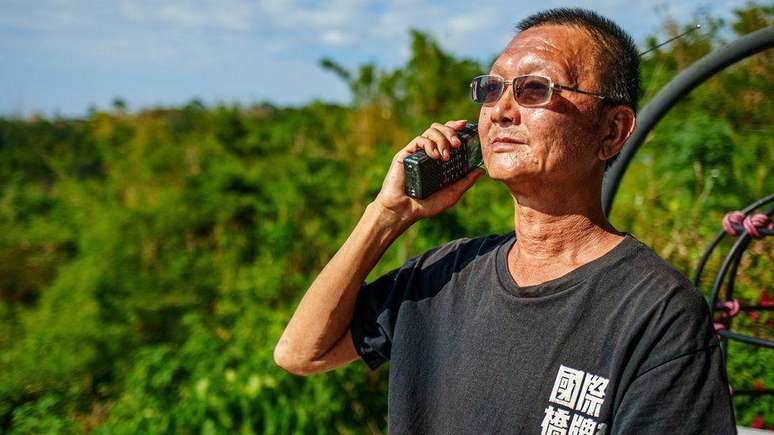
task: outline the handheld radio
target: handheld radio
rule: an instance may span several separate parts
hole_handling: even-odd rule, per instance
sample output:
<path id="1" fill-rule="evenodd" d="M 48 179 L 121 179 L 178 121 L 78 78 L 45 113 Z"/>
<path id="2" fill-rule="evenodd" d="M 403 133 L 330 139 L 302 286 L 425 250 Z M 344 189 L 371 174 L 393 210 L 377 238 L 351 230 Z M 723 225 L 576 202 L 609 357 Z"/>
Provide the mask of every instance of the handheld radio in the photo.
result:
<path id="1" fill-rule="evenodd" d="M 461 179 L 474 169 L 483 166 L 483 161 L 476 123 L 467 123 L 457 134 L 461 142 L 460 148 L 450 148 L 450 157 L 448 161 L 432 159 L 424 150 L 417 151 L 404 159 L 405 191 L 408 196 L 419 199 L 426 198 L 435 192 Z"/>

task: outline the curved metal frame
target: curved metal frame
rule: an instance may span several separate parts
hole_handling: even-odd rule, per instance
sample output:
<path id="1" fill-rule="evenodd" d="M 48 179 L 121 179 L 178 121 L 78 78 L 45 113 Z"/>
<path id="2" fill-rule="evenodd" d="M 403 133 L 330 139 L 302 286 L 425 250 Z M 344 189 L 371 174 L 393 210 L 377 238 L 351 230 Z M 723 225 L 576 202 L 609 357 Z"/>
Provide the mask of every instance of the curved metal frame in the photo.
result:
<path id="1" fill-rule="evenodd" d="M 726 300 L 733 300 L 733 290 L 737 269 L 743 253 L 752 241 L 752 239 L 749 234 L 745 233 L 740 235 L 725 258 L 715 278 L 711 292 L 709 303 L 710 307 L 714 308 L 717 302 L 724 278 L 730 269 L 729 280 L 726 291 Z M 720 336 L 753 345 L 774 349 L 774 342 L 759 338 L 731 332 L 728 330 L 718 332 Z M 774 206 L 768 208 L 764 214 L 771 216 L 774 212 Z"/>
<path id="2" fill-rule="evenodd" d="M 734 244 L 723 263 L 719 271 L 718 271 L 712 288 L 709 302 L 711 306 L 714 306 L 717 301 L 722 282 L 728 270 L 732 263 L 737 263 L 741 257 L 741 254 L 749 245 L 752 239 L 748 233 L 742 233 Z M 771 216 L 774 211 L 774 207 L 770 207 L 765 213 L 767 216 Z"/>
<path id="3" fill-rule="evenodd" d="M 663 117 L 680 99 L 706 80 L 725 68 L 762 51 L 774 47 L 774 26 L 770 26 L 744 36 L 723 48 L 710 53 L 679 74 L 661 90 L 639 114 L 635 130 L 623 148 L 618 159 L 606 172 L 602 192 L 603 210 L 608 217 L 612 209 L 613 201 L 625 172 L 634 156 L 645 141 L 648 134 Z M 713 284 L 709 304 L 712 313 L 716 304 L 725 276 L 729 275 L 726 291 L 726 300 L 732 300 L 735 281 L 742 255 L 753 239 L 745 232 L 739 236 L 724 260 Z M 774 345 L 771 341 L 726 330 L 717 333 L 727 340 L 734 340 L 751 345 L 774 349 Z M 726 233 L 721 230 L 715 237 L 699 261 L 693 277 L 694 285 L 699 288 L 701 275 L 709 258 Z M 763 206 L 774 201 L 774 195 L 770 195 L 751 204 L 742 211 L 746 215 Z M 745 311 L 771 310 L 771 307 L 750 306 L 742 308 Z M 774 390 L 755 391 L 754 394 L 774 394 Z M 774 206 L 767 208 L 765 214 L 771 216 L 774 212 Z M 723 343 L 722 349 L 727 361 L 727 344 Z M 744 390 L 736 394 L 748 393 Z"/>
<path id="4" fill-rule="evenodd" d="M 643 143 L 649 133 L 666 113 L 684 96 L 707 79 L 729 66 L 761 51 L 774 47 L 774 25 L 744 36 L 721 49 L 710 53 L 680 73 L 655 96 L 639 114 L 635 130 L 623 148 L 617 160 L 607 171 L 603 185 L 603 207 L 605 214 L 609 216 L 614 198 L 624 174 L 630 162 Z"/>

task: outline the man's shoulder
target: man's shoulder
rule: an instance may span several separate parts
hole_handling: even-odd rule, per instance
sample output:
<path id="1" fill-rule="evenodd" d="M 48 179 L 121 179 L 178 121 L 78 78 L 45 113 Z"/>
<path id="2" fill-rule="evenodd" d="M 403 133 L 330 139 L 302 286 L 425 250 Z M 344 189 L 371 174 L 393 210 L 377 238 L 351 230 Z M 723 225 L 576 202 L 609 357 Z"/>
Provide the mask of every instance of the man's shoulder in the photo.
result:
<path id="1" fill-rule="evenodd" d="M 635 310 L 639 319 L 647 323 L 662 334 L 667 334 L 665 329 L 671 329 L 673 334 L 686 336 L 683 341 L 696 341 L 697 346 L 704 340 L 694 334 L 704 335 L 709 319 L 709 312 L 706 300 L 687 277 L 671 265 L 646 244 L 636 239 L 637 249 L 629 258 L 616 280 L 618 282 L 627 282 L 628 291 L 623 296 L 621 302 Z"/>
<path id="2" fill-rule="evenodd" d="M 684 294 L 693 300 L 697 297 L 703 301 L 701 294 L 697 291 L 691 281 L 682 273 L 665 260 L 648 245 L 632 236 L 634 248 L 622 266 L 617 272 L 623 278 L 636 283 L 645 290 L 650 292 L 649 297 L 657 297 L 675 293 Z"/>
<path id="3" fill-rule="evenodd" d="M 513 239 L 514 233 L 511 232 L 502 234 L 492 234 L 475 237 L 466 237 L 455 239 L 427 251 L 422 254 L 412 258 L 408 261 L 421 262 L 420 267 L 424 268 L 439 264 L 440 263 L 453 264 L 459 267 L 466 265 L 475 260 L 495 255 L 499 247 Z"/>

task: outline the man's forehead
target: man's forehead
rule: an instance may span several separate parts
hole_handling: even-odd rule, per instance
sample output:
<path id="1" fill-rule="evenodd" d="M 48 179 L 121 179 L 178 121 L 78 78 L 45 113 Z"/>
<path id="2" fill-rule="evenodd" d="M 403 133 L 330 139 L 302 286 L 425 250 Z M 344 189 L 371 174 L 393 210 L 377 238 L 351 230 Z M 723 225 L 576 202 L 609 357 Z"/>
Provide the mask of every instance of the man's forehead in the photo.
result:
<path id="1" fill-rule="evenodd" d="M 517 66 L 524 67 L 547 65 L 554 65 L 562 68 L 572 75 L 577 71 L 577 63 L 583 59 L 590 57 L 583 54 L 592 54 L 586 51 L 589 47 L 588 34 L 576 27 L 559 25 L 541 25 L 524 31 L 515 36 L 505 48 L 493 67 L 493 70 L 500 69 L 508 70 Z"/>
<path id="2" fill-rule="evenodd" d="M 563 25 L 542 25 L 530 28 L 521 32 L 512 39 L 504 50 L 504 54 L 527 49 L 572 55 L 578 54 L 583 48 L 588 46 L 589 40 L 589 36 L 587 32 L 577 26 Z"/>

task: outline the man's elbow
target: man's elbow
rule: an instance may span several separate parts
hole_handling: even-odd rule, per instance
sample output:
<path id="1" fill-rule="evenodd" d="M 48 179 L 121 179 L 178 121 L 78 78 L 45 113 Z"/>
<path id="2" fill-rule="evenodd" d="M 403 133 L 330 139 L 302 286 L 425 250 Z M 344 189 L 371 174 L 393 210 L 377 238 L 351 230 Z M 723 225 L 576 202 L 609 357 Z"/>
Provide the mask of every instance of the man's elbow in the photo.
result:
<path id="1" fill-rule="evenodd" d="M 276 365 L 288 372 L 288 373 L 299 376 L 307 376 L 313 374 L 314 372 L 310 370 L 310 365 L 301 359 L 294 356 L 285 346 L 279 344 L 274 347 L 273 357 Z"/>

